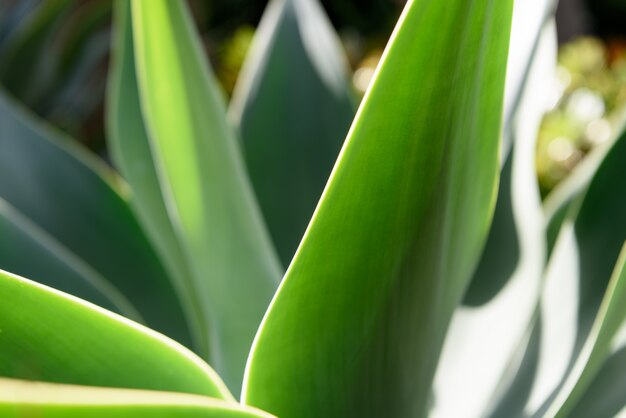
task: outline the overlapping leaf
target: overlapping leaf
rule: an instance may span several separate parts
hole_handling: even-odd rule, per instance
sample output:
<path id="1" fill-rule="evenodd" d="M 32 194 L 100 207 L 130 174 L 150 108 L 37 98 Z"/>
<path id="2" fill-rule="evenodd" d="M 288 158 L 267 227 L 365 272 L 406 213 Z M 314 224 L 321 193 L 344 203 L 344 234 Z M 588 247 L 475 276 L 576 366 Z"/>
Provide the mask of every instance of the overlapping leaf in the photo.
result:
<path id="1" fill-rule="evenodd" d="M 107 113 L 108 143 L 117 166 L 132 188 L 131 201 L 140 221 L 151 238 L 169 273 L 184 308 L 193 338 L 195 351 L 205 358 L 209 358 L 209 328 L 200 303 L 200 299 L 194 291 L 193 280 L 187 258 L 168 215 L 166 204 L 163 197 L 142 116 L 134 62 L 134 51 L 130 11 L 131 2 L 122 0 L 115 3 L 115 37 L 107 101 Z"/>
<path id="2" fill-rule="evenodd" d="M 534 319 L 541 288 L 541 282 L 545 261 L 545 238 L 543 214 L 535 170 L 535 144 L 540 122 L 549 105 L 543 93 L 550 88 L 554 80 L 556 64 L 556 28 L 551 24 L 542 29 L 541 40 L 528 75 L 528 86 L 519 104 L 517 114 L 513 116 L 513 146 L 503 170 L 493 224 L 480 262 L 462 305 L 457 310 L 448 333 L 436 377 L 433 417 L 482 416 L 503 385 L 507 384 L 506 371 L 527 338 L 527 333 Z M 531 4 L 516 3 L 513 21 L 513 33 L 525 30 L 525 13 L 515 13 Z M 512 37 L 511 50 L 517 50 L 516 37 Z"/>
<path id="3" fill-rule="evenodd" d="M 546 416 L 567 417 L 574 409 L 577 402 L 593 380 L 615 344 L 619 328 L 626 324 L 626 244 L 622 250 L 611 279 L 608 285 L 606 293 L 586 342 L 581 350 L 581 353 L 554 400 L 547 409 Z"/>
<path id="4" fill-rule="evenodd" d="M 325 417 L 393 417 L 424 416 L 428 407 L 435 366 L 452 312 L 460 300 L 478 260 L 491 218 L 499 169 L 498 151 L 505 69 L 512 2 L 488 1 L 411 1 L 407 5 L 359 111 L 309 228 L 258 333 L 249 362 L 242 400 L 280 416 Z"/>
<path id="5" fill-rule="evenodd" d="M 128 173 L 133 165 L 155 172 L 143 177 L 129 175 L 130 184 L 135 190 L 147 186 L 153 189 L 136 194 L 137 199 L 155 199 L 141 203 L 140 216 L 152 210 L 145 222 L 152 225 L 152 238 L 157 230 L 165 233 L 156 239 L 171 240 L 173 234 L 187 263 L 195 294 L 200 298 L 203 322 L 210 328 L 210 361 L 236 393 L 240 385 L 246 357 L 255 332 L 280 277 L 280 269 L 246 177 L 237 142 L 226 120 L 223 98 L 209 69 L 191 19 L 183 3 L 160 0 L 132 2 L 132 30 L 137 88 L 143 120 L 133 122 L 135 132 L 143 135 L 143 123 L 149 144 L 125 145 L 129 160 L 121 164 Z M 164 219 L 163 205 L 171 222 L 171 226 L 156 225 Z M 117 139 L 121 141 L 141 141 L 143 136 Z M 177 247 L 169 242 L 158 245 L 160 249 Z M 130 147 L 140 147 L 145 151 L 129 153 Z M 150 158 L 144 154 L 147 148 L 151 151 Z M 163 203 L 157 201 L 159 191 Z M 154 183 L 156 177 L 159 190 Z"/>
<path id="6" fill-rule="evenodd" d="M 111 388 L 105 388 L 31 382 L 0 378 L 0 414 L 5 418 L 17 418 L 27 416 L 36 416 L 42 418 L 133 418 L 137 417 L 148 418 L 271 418 L 271 415 L 258 410 L 218 399 L 180 393 Z"/>
<path id="7" fill-rule="evenodd" d="M 531 394 L 525 410 L 543 415 L 557 396 L 563 397 L 563 386 L 574 372 L 576 366 L 586 354 L 584 350 L 600 308 L 602 300 L 607 290 L 607 283 L 626 237 L 626 195 L 614 192 L 622 187 L 621 180 L 626 175 L 623 162 L 626 155 L 626 133 L 623 133 L 612 145 L 589 184 L 569 207 L 549 263 L 542 305 L 542 338 L 538 361 L 538 367 Z"/>
<path id="8" fill-rule="evenodd" d="M 8 271 L 14 271 L 26 276 L 38 278 L 39 282 L 57 289 L 65 289 L 104 308 L 117 311 L 131 319 L 142 321 L 141 316 L 123 294 L 92 268 L 39 227 L 21 215 L 5 201 L 0 198 L 0 257 L 0 265 Z"/>
<path id="9" fill-rule="evenodd" d="M 5 249 L 0 255 L 0 268 L 9 268 L 17 274 L 24 274 L 48 284 L 53 284 L 61 290 L 98 302 L 103 301 L 86 289 L 95 286 L 102 290 L 107 288 L 113 291 L 111 295 L 102 294 L 117 311 L 129 314 L 135 311 L 152 327 L 188 345 L 189 338 L 181 308 L 162 266 L 138 225 L 127 204 L 106 179 L 114 179 L 109 171 L 81 150 L 21 109 L 16 103 L 0 92 L 0 194 L 3 223 L 15 223 L 7 226 L 13 236 L 2 234 L 0 247 Z M 48 262 L 51 254 L 63 255 L 52 272 Z M 133 306 L 119 304 L 120 299 L 113 294 L 122 294 Z"/>
<path id="10" fill-rule="evenodd" d="M 318 0 L 274 0 L 269 3 L 256 33 L 254 41 L 237 84 L 231 105 L 230 115 L 240 131 L 247 168 L 265 218 L 282 261 L 286 266 L 290 262 L 318 201 L 354 115 L 354 100 L 348 78 L 348 66 L 340 43 Z"/>
<path id="11" fill-rule="evenodd" d="M 157 390 L 191 393 L 231 400 L 232 397 L 214 372 L 196 356 L 180 345 L 158 333 L 81 300 L 23 278 L 0 271 L 0 356 L 3 360 L 0 364 L 0 376 L 22 379 L 81 385 Z"/>

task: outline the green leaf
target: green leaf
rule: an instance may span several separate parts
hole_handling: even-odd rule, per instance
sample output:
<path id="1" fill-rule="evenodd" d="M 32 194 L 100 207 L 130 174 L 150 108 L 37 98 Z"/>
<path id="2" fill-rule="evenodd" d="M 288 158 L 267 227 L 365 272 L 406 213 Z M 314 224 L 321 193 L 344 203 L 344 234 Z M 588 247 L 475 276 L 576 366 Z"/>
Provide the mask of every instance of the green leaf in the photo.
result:
<path id="1" fill-rule="evenodd" d="M 281 416 L 293 417 L 405 417 L 426 415 L 435 368 L 449 321 L 462 296 L 478 260 L 491 222 L 499 169 L 498 153 L 506 60 L 512 3 L 508 1 L 411 1 L 406 6 L 356 118 L 322 198 L 304 238 L 259 331 L 248 364 L 242 401 Z"/>
<path id="2" fill-rule="evenodd" d="M 280 269 L 247 178 L 236 140 L 226 119 L 223 97 L 202 53 L 200 41 L 184 3 L 165 0 L 139 0 L 132 3 L 133 32 L 138 86 L 142 112 L 165 205 L 190 265 L 196 293 L 200 297 L 211 334 L 211 362 L 234 391 L 238 392 L 248 351 L 262 317 L 280 277 Z"/>
<path id="3" fill-rule="evenodd" d="M 0 376 L 22 379 L 82 385 L 158 390 L 193 393 L 231 400 L 231 396 L 217 375 L 202 361 L 183 347 L 162 335 L 103 309 L 71 296 L 12 274 L 0 271 L 0 359 Z"/>
<path id="4" fill-rule="evenodd" d="M 131 202 L 141 222 L 168 270 L 171 278 L 182 303 L 193 338 L 195 351 L 205 358 L 209 359 L 209 327 L 198 296 L 194 291 L 193 280 L 189 262 L 169 216 L 161 189 L 147 134 L 143 122 L 135 70 L 130 1 L 115 1 L 114 14 L 114 26 L 115 34 L 107 102 L 107 118 L 108 144 L 117 166 L 132 188 Z"/>
<path id="5" fill-rule="evenodd" d="M 282 262 L 287 266 L 290 262 L 316 206 L 355 113 L 355 104 L 348 75 L 348 64 L 340 43 L 318 0 L 274 0 L 269 3 L 256 32 L 254 41 L 237 83 L 230 109 L 230 115 L 240 131 L 246 163 L 253 186 Z"/>
<path id="6" fill-rule="evenodd" d="M 626 245 L 624 245 L 612 276 L 609 282 L 607 290 L 587 339 L 575 364 L 556 397 L 547 410 L 547 416 L 566 417 L 574 410 L 576 403 L 589 385 L 610 353 L 619 329 L 626 323 Z"/>
<path id="7" fill-rule="evenodd" d="M 482 417 L 488 406 L 497 397 L 496 393 L 509 383 L 506 379 L 506 372 L 519 348 L 528 337 L 528 330 L 533 322 L 541 288 L 541 281 L 545 263 L 545 233 L 540 194 L 536 180 L 535 159 L 536 138 L 543 116 L 549 105 L 543 93 L 553 84 L 557 50 L 556 27 L 551 22 L 541 30 L 541 40 L 530 69 L 527 86 L 511 125 L 513 132 L 513 147 L 503 168 L 493 223 L 483 254 L 462 305 L 456 310 L 448 333 L 435 379 L 435 399 L 431 417 Z M 528 3 L 517 3 L 513 19 L 513 33 L 527 25 L 524 14 L 515 15 L 518 8 L 534 6 Z M 517 50 L 512 37 L 510 50 Z"/>
<path id="8" fill-rule="evenodd" d="M 137 417 L 152 418 L 271 418 L 271 415 L 255 409 L 213 398 L 179 393 L 111 388 L 105 388 L 30 382 L 0 378 L 0 414 L 5 418 L 32 416 L 43 418 L 133 418 Z"/>
<path id="9" fill-rule="evenodd" d="M 23 110 L 0 90 L 0 197 L 11 206 L 13 212 L 51 238 L 40 242 L 45 247 L 55 242 L 63 248 L 62 252 L 82 265 L 69 268 L 64 279 L 60 271 L 56 284 L 63 290 L 89 299 L 90 294 L 80 293 L 85 284 L 75 280 L 77 270 L 94 272 L 87 277 L 82 273 L 83 281 L 94 281 L 90 277 L 97 275 L 110 284 L 106 287 L 118 289 L 132 304 L 148 325 L 186 344 L 189 338 L 181 308 L 161 264 L 133 216 L 127 203 L 116 191 L 108 181 L 117 179 L 102 164 Z M 16 273 L 38 278 L 46 278 L 49 265 L 43 262 L 46 255 L 31 254 L 30 259 L 24 257 L 24 252 L 32 250 L 32 246 L 10 250 L 20 259 L 9 259 L 10 254 L 2 253 L 0 268 L 10 268 Z M 55 247 L 41 250 L 57 254 Z"/>

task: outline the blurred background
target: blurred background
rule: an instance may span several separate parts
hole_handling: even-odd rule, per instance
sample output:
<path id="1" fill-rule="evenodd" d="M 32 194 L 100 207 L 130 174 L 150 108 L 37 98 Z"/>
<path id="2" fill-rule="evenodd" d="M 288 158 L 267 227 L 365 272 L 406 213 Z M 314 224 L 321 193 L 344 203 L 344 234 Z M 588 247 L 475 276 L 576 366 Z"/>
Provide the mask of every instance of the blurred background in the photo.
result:
<path id="1" fill-rule="evenodd" d="M 111 0 L 0 0 L 0 84 L 41 116 L 107 160 L 107 154 L 103 126 L 104 100 L 110 43 Z M 555 82 L 558 87 L 553 102 L 552 110 L 545 116 L 537 147 L 537 168 L 542 194 L 546 194 L 596 145 L 608 139 L 612 135 L 611 115 L 626 102 L 626 0 L 561 0 L 557 13 L 557 25 L 560 47 L 558 73 Z M 203 38 L 205 48 L 226 94 L 230 95 L 267 0 L 188 0 Z M 351 65 L 353 88 L 361 96 L 365 90 L 404 2 L 399 0 L 322 0 L 323 4 L 341 38 Z"/>

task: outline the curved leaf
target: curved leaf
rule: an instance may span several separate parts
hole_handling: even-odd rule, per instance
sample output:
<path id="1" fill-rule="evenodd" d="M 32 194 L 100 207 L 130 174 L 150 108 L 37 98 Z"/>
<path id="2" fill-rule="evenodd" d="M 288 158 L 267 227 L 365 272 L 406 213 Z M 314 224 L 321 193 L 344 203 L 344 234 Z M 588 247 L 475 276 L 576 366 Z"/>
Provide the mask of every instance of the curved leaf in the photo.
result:
<path id="1" fill-rule="evenodd" d="M 258 410 L 213 398 L 179 393 L 110 388 L 105 388 L 30 382 L 0 378 L 0 414 L 5 418 L 32 416 L 43 418 L 133 418 L 137 417 L 152 418 L 271 418 L 271 415 Z"/>
<path id="2" fill-rule="evenodd" d="M 175 342 L 151 330 L 76 298 L 20 277 L 0 271 L 0 359 L 0 376 L 23 379 L 72 384 L 185 392 L 227 399 L 233 399 L 219 378 L 209 367 L 193 354 Z"/>
<path id="3" fill-rule="evenodd" d="M 493 223 L 482 257 L 462 305 L 455 312 L 446 340 L 435 380 L 435 400 L 431 417 L 462 417 L 483 416 L 488 406 L 507 383 L 506 372 L 522 342 L 528 338 L 528 330 L 534 319 L 541 288 L 541 282 L 545 261 L 545 236 L 543 215 L 535 168 L 535 149 L 537 133 L 543 116 L 549 105 L 543 93 L 552 84 L 556 65 L 556 28 L 552 22 L 542 30 L 541 41 L 528 76 L 529 82 L 512 125 L 514 134 L 513 148 L 503 169 Z M 513 31 L 525 22 L 517 20 L 514 10 Z M 517 7 L 523 7 L 524 3 L 518 3 Z M 513 42 L 510 50 L 516 50 Z"/>
<path id="4" fill-rule="evenodd" d="M 577 402 L 589 385 L 610 353 L 617 333 L 621 326 L 626 323 L 626 245 L 624 245 L 611 279 L 588 338 L 583 347 L 581 353 L 556 397 L 547 410 L 546 415 L 552 417 L 567 417 L 574 408 Z"/>
<path id="5" fill-rule="evenodd" d="M 545 288 L 541 306 L 542 314 L 542 332 L 538 371 L 528 403 L 525 409 L 527 413 L 542 415 L 554 400 L 579 358 L 592 329 L 593 322 L 596 317 L 612 271 L 626 236 L 626 195 L 614 192 L 622 189 L 622 179 L 626 177 L 626 132 L 612 145 L 589 184 L 569 206 L 548 265 Z"/>
<path id="6" fill-rule="evenodd" d="M 280 278 L 280 268 L 254 199 L 239 152 L 238 145 L 226 120 L 223 98 L 204 58 L 199 39 L 184 3 L 165 0 L 139 0 L 132 3 L 133 31 L 138 87 L 144 120 L 164 200 L 174 227 L 190 263 L 196 292 L 201 299 L 211 333 L 211 362 L 234 390 L 238 392 L 248 351 L 264 312 Z"/>
<path id="7" fill-rule="evenodd" d="M 189 338 L 181 308 L 162 266 L 132 214 L 128 205 L 105 178 L 114 179 L 106 169 L 71 143 L 22 110 L 0 91 L 0 197 L 24 217 L 62 245 L 73 257 L 105 279 L 127 297 L 148 325 L 186 344 Z M 18 274 L 28 274 L 34 277 L 46 277 L 45 266 L 39 264 L 34 256 L 31 264 L 13 271 Z M 71 294 L 84 284 L 72 282 L 75 273 L 68 271 L 67 278 L 60 287 Z M 0 268 L 7 268 L 8 264 L 2 264 Z M 80 297 L 90 297 L 86 293 Z"/>
<path id="8" fill-rule="evenodd" d="M 465 289 L 478 260 L 491 220 L 499 169 L 498 152 L 506 60 L 512 3 L 508 1 L 421 1 L 408 2 L 354 122 L 322 198 L 304 238 L 259 331 L 248 363 L 242 401 L 286 417 L 394 417 L 425 416 L 435 367 L 449 321 Z"/>
<path id="9" fill-rule="evenodd" d="M 274 0 L 269 3 L 256 32 L 254 41 L 238 80 L 231 104 L 230 115 L 240 132 L 246 163 L 255 192 L 282 261 L 286 266 L 290 262 L 318 201 L 354 115 L 355 104 L 348 75 L 348 64 L 338 38 L 318 0 Z"/>

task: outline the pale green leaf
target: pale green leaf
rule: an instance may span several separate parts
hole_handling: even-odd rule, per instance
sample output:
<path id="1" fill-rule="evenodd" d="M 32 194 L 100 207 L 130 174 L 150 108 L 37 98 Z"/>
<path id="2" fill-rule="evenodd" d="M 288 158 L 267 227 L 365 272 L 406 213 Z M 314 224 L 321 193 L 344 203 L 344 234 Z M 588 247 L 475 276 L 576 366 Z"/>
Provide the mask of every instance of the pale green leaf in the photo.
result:
<path id="1" fill-rule="evenodd" d="M 209 359 L 209 335 L 208 318 L 200 305 L 200 297 L 195 293 L 189 263 L 169 216 L 160 186 L 154 161 L 142 117 L 135 68 L 131 18 L 130 14 L 131 2 L 124 0 L 118 0 L 115 4 L 114 28 L 115 35 L 107 101 L 107 119 L 108 143 L 117 166 L 132 188 L 131 202 L 167 269 L 182 303 L 193 338 L 195 351 L 205 358 Z"/>
<path id="2" fill-rule="evenodd" d="M 4 418 L 36 417 L 41 418 L 160 418 L 271 418 L 272 416 L 259 410 L 214 398 L 179 393 L 138 390 L 132 389 L 106 388 L 32 382 L 0 378 L 0 415 Z"/>
<path id="3" fill-rule="evenodd" d="M 499 142 L 505 71 L 512 2 L 484 0 L 472 1 L 409 1 L 384 54 L 373 81 L 363 101 L 313 219 L 259 331 L 248 364 L 242 401 L 284 417 L 397 417 L 424 416 L 428 408 L 432 382 L 447 326 L 477 263 L 491 221 L 499 169 Z"/>
<path id="4" fill-rule="evenodd" d="M 166 208 L 190 265 L 195 288 L 206 314 L 211 335 L 211 362 L 234 391 L 238 392 L 247 355 L 255 333 L 280 277 L 280 268 L 245 173 L 237 142 L 226 119 L 223 97 L 202 53 L 202 46 L 184 2 L 161 0 L 137 0 L 132 3 L 133 32 L 138 86 L 142 112 Z"/>

